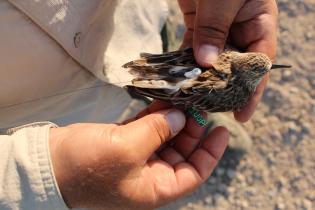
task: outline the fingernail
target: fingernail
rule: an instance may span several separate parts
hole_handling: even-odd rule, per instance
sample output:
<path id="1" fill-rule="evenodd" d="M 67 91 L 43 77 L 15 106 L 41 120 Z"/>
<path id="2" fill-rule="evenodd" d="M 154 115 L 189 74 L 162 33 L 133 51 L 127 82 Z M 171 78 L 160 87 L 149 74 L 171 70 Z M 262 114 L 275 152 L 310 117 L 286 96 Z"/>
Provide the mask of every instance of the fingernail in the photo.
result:
<path id="1" fill-rule="evenodd" d="M 201 45 L 198 51 L 198 56 L 199 60 L 207 64 L 211 64 L 215 62 L 217 60 L 218 56 L 219 50 L 216 46 L 210 45 Z"/>
<path id="2" fill-rule="evenodd" d="M 176 110 L 172 110 L 166 114 L 166 119 L 172 134 L 172 138 L 173 137 L 176 135 L 184 128 L 186 121 L 185 115 L 180 111 Z"/>

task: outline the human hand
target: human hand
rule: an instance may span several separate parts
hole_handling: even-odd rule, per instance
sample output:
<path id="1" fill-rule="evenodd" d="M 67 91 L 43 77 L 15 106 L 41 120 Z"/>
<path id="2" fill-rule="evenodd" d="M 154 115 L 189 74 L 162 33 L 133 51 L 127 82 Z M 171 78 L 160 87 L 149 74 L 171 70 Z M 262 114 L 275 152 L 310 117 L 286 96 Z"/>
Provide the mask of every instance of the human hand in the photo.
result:
<path id="1" fill-rule="evenodd" d="M 193 46 L 197 62 L 201 65 L 207 67 L 216 60 L 218 53 L 222 51 L 227 40 L 232 45 L 241 49 L 252 52 L 261 52 L 266 54 L 273 60 L 276 54 L 277 36 L 277 20 L 278 12 L 275 0 L 235 0 L 231 1 L 227 0 L 222 0 L 218 1 L 212 0 L 178 0 L 181 9 L 184 15 L 185 24 L 187 29 L 184 38 L 182 47 Z M 262 96 L 264 88 L 268 80 L 268 74 L 260 84 L 251 98 L 248 104 L 239 111 L 234 113 L 235 118 L 242 122 L 249 120 Z"/>
<path id="2" fill-rule="evenodd" d="M 226 148 L 228 136 L 227 130 L 222 127 L 214 129 L 203 143 L 199 142 L 205 128 L 199 127 L 193 118 L 186 119 L 183 113 L 170 107 L 170 105 L 160 102 L 156 102 L 139 114 L 137 118 L 121 125 L 111 124 L 76 124 L 61 128 L 52 128 L 50 132 L 50 148 L 53 166 L 57 182 L 64 200 L 70 208 L 113 209 L 150 209 L 160 206 L 187 194 L 195 189 L 208 178 Z M 173 145 L 167 143 L 171 138 Z"/>

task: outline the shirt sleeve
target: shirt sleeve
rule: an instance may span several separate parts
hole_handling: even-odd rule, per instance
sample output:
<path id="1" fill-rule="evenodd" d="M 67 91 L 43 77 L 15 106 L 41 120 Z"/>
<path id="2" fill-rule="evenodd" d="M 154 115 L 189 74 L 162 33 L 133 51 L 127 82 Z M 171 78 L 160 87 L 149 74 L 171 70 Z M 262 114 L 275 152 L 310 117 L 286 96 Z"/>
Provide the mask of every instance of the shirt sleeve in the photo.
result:
<path id="1" fill-rule="evenodd" d="M 8 131 L 6 135 L 0 135 L 0 210 L 13 209 L 18 209 L 27 210 L 31 209 L 36 210 L 63 210 L 68 209 L 62 198 L 55 179 L 51 161 L 48 140 L 49 129 L 52 127 L 57 127 L 53 123 L 35 123 L 12 129 Z"/>

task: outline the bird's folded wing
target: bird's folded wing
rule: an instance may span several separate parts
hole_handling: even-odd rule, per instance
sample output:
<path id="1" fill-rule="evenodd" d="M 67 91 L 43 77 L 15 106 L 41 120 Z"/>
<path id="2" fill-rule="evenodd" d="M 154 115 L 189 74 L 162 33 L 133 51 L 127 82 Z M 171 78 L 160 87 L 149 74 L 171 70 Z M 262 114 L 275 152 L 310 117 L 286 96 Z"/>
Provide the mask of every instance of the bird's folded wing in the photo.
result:
<path id="1" fill-rule="evenodd" d="M 219 76 L 223 73 L 214 69 L 208 69 L 200 67 L 195 61 L 194 56 L 193 49 L 187 47 L 187 49 L 161 54 L 155 54 L 143 53 L 140 55 L 140 59 L 126 63 L 123 67 L 128 69 L 130 73 L 137 77 L 132 81 L 132 85 L 139 88 L 148 89 L 153 89 L 153 92 L 162 92 L 155 89 L 163 89 L 163 95 L 167 94 L 169 95 L 179 90 L 181 90 L 187 93 L 190 92 L 194 93 L 208 91 L 212 89 L 223 88 L 226 86 L 226 81 L 221 81 L 223 76 Z M 150 90 L 142 90 L 146 92 Z"/>

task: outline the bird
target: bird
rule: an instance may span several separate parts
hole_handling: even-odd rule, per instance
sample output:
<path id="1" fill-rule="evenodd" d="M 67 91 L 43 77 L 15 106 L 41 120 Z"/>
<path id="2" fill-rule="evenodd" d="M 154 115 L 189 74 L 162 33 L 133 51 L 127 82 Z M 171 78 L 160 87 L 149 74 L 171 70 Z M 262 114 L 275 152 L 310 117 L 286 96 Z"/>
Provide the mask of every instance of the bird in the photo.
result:
<path id="1" fill-rule="evenodd" d="M 246 105 L 262 79 L 271 69 L 284 68 L 289 68 L 292 66 L 286 65 L 271 64 L 272 62 L 266 54 L 255 52 L 240 52 L 235 50 L 227 49 L 218 55 L 217 61 L 213 63 L 211 67 L 203 67 L 198 64 L 194 57 L 194 52 L 192 48 L 187 48 L 179 50 L 160 54 L 141 53 L 140 58 L 124 64 L 123 68 L 127 69 L 134 77 L 130 85 L 127 86 L 128 90 L 147 97 L 168 102 L 174 105 L 193 109 L 198 111 L 213 112 L 220 112 L 237 111 Z"/>

